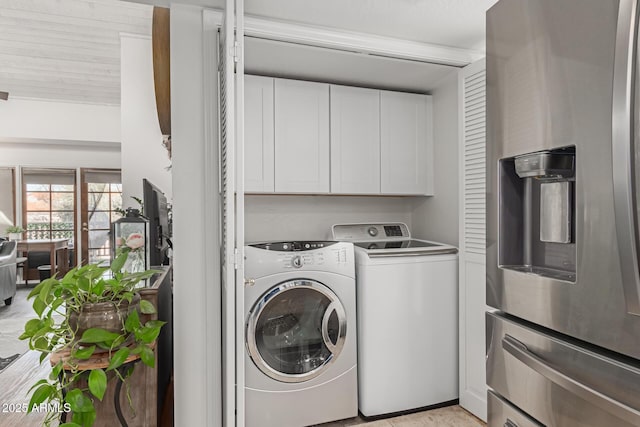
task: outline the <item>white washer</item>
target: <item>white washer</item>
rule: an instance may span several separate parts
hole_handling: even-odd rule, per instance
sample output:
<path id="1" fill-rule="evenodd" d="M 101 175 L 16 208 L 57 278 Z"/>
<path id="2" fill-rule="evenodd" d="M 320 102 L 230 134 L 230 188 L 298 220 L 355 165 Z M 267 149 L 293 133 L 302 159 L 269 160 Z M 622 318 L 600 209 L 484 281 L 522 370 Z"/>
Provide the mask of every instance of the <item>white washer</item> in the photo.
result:
<path id="1" fill-rule="evenodd" d="M 366 418 L 425 408 L 431 406 L 457 403 L 458 395 L 458 255 L 455 247 L 435 242 L 411 239 L 408 227 L 401 223 L 385 224 L 346 224 L 333 226 L 333 239 L 355 242 L 358 326 L 358 366 L 359 410 Z"/>
<path id="2" fill-rule="evenodd" d="M 245 317 L 246 321 L 245 384 L 246 427 L 299 427 L 357 416 L 357 380 L 355 276 L 354 251 L 351 243 L 305 241 L 301 242 L 278 242 L 255 244 L 245 246 Z"/>

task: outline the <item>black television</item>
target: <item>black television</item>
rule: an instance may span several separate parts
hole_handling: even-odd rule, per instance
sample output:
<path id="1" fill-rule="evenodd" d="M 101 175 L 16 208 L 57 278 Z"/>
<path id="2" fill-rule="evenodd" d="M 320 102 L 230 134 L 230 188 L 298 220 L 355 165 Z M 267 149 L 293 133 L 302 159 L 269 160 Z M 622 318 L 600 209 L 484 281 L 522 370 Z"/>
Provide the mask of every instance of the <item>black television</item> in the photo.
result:
<path id="1" fill-rule="evenodd" d="M 149 239 L 150 243 L 149 247 L 150 255 L 149 261 L 151 266 L 167 265 L 169 261 L 167 252 L 169 247 L 170 241 L 169 217 L 168 212 L 167 199 L 162 191 L 148 180 L 143 178 L 143 203 L 144 215 L 149 221 Z"/>

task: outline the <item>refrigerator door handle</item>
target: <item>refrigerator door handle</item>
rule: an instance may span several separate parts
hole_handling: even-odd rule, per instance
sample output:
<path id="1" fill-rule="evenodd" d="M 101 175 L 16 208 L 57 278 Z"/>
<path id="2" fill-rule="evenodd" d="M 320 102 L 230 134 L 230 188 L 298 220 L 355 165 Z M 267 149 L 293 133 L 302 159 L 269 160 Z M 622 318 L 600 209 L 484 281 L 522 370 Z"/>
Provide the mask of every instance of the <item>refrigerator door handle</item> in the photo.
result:
<path id="1" fill-rule="evenodd" d="M 505 335 L 502 339 L 502 345 L 503 349 L 528 367 L 562 388 L 592 404 L 632 424 L 636 423 L 640 416 L 640 412 L 621 403 L 603 394 L 561 372 L 555 368 L 551 366 L 543 359 L 529 350 L 526 345 L 509 335 Z"/>
<path id="2" fill-rule="evenodd" d="M 634 124 L 634 73 L 636 54 L 637 18 L 637 0 L 621 0 L 619 6 L 613 76 L 612 141 L 613 190 L 615 219 L 623 287 L 627 312 L 634 315 L 640 315 L 640 276 L 638 258 L 638 232 L 635 185 L 633 128 Z"/>

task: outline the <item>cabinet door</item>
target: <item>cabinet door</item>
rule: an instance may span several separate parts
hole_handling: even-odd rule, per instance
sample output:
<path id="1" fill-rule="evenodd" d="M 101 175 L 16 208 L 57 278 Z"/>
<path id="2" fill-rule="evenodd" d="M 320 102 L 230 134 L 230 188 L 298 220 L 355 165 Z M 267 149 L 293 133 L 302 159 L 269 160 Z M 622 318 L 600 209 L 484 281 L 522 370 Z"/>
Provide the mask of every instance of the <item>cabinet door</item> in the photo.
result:
<path id="1" fill-rule="evenodd" d="M 386 194 L 400 194 L 433 195 L 433 167 L 432 114 L 431 97 L 426 95 L 381 91 L 381 193 Z"/>
<path id="2" fill-rule="evenodd" d="M 244 137 L 245 147 L 244 156 L 245 192 L 274 192 L 274 79 L 260 76 L 245 76 L 245 129 Z"/>
<path id="3" fill-rule="evenodd" d="M 312 193 L 329 193 L 329 85 L 318 83 L 289 80 L 275 79 L 275 192 Z"/>
<path id="4" fill-rule="evenodd" d="M 380 194 L 380 90 L 331 85 L 331 109 L 330 114 L 331 128 L 331 193 L 366 194 Z"/>

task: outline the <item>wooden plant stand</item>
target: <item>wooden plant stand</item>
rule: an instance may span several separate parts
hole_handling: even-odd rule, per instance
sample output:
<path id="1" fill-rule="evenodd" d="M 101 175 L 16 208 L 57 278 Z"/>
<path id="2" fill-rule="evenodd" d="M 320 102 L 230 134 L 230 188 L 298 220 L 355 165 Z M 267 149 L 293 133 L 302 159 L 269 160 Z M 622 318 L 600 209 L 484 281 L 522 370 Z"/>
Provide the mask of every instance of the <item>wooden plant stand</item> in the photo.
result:
<path id="1" fill-rule="evenodd" d="M 111 427 L 117 425 L 124 427 L 139 427 L 156 425 L 157 419 L 157 409 L 155 404 L 156 394 L 155 369 L 140 363 L 128 380 L 133 407 L 132 411 L 127 396 L 122 394 L 123 381 L 118 377 L 109 381 L 108 386 L 102 401 L 93 398 L 97 416 L 94 427 Z M 85 360 L 78 360 L 78 371 L 89 371 L 95 369 L 102 369 L 106 370 L 109 365 L 108 353 L 99 353 Z M 140 356 L 131 354 L 117 370 L 123 377 L 128 369 L 140 361 Z M 50 362 L 53 367 L 61 360 L 67 360 L 71 354 L 68 350 L 51 353 Z M 78 387 L 87 388 L 87 378 L 78 379 Z M 66 422 L 67 413 L 63 412 L 61 416 L 61 423 Z M 65 364 L 64 369 L 68 371 L 72 369 L 71 366 Z M 123 407 L 130 409 L 123 412 Z M 149 385 L 148 381 L 154 383 Z"/>

